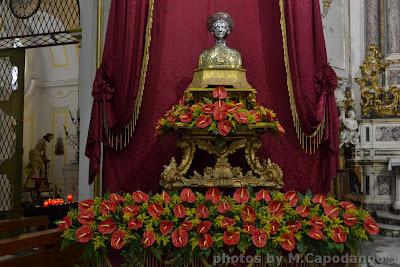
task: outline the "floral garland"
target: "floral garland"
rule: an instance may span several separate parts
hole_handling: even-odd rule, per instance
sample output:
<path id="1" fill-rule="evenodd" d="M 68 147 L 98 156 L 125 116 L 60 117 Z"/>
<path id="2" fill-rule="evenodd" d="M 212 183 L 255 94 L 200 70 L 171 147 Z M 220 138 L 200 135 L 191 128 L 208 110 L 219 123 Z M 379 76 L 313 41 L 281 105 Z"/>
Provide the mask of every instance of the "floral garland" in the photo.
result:
<path id="1" fill-rule="evenodd" d="M 155 130 L 159 134 L 168 132 L 177 128 L 178 126 L 190 129 L 192 128 L 205 129 L 215 135 L 227 136 L 239 129 L 250 129 L 262 123 L 272 129 L 274 133 L 281 135 L 285 133 L 284 129 L 276 119 L 276 114 L 271 110 L 266 108 L 261 105 L 256 103 L 252 105 L 251 109 L 246 109 L 242 104 L 230 99 L 228 91 L 222 86 L 217 86 L 213 91 L 213 100 L 203 97 L 202 102 L 194 103 L 193 97 L 187 95 L 191 95 L 187 93 L 179 102 L 179 104 L 173 106 L 158 122 Z"/>
<path id="2" fill-rule="evenodd" d="M 309 193 L 303 195 L 295 191 L 289 191 L 285 193 L 268 191 L 264 188 L 253 194 L 250 189 L 238 188 L 232 196 L 224 195 L 216 188 L 211 188 L 204 194 L 185 188 L 178 194 L 164 192 L 152 196 L 140 191 L 123 195 L 113 193 L 102 198 L 97 198 L 80 202 L 77 210 L 71 210 L 59 225 L 63 230 L 64 246 L 75 242 L 86 244 L 87 255 L 94 257 L 107 252 L 111 248 L 119 250 L 125 258 L 125 264 L 138 263 L 146 250 L 150 250 L 160 261 L 168 259 L 176 264 L 183 258 L 208 257 L 213 253 L 232 252 L 236 251 L 256 253 L 260 255 L 273 253 L 279 255 L 296 250 L 301 253 L 320 253 L 317 255 L 331 255 L 335 253 L 356 252 L 360 241 L 370 240 L 368 236 L 378 234 L 380 228 L 367 211 L 358 208 L 351 202 L 341 201 L 319 194 L 313 195 Z"/>

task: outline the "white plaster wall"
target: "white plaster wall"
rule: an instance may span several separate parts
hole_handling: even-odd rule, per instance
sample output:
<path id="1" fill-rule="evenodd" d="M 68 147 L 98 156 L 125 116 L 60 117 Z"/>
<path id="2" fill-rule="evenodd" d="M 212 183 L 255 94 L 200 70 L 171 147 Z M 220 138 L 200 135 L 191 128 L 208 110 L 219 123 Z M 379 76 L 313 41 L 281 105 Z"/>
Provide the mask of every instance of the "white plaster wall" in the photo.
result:
<path id="1" fill-rule="evenodd" d="M 28 71 L 25 81 L 26 85 L 24 115 L 24 132 L 23 141 L 24 147 L 23 166 L 27 165 L 29 161 L 29 152 L 35 145 L 40 138 L 47 133 L 53 133 L 55 138 L 47 145 L 47 155 L 50 160 L 48 174 L 49 182 L 57 186 L 61 189 L 63 197 L 69 193 L 74 193 L 69 189 L 64 188 L 65 183 L 64 178 L 64 167 L 72 162 L 75 155 L 75 147 L 69 144 L 66 140 L 64 130 L 64 125 L 69 133 L 75 134 L 76 130 L 71 121 L 69 111 L 75 116 L 78 109 L 78 74 L 79 50 L 76 45 L 40 48 L 31 49 L 27 50 L 26 67 Z M 64 144 L 64 155 L 60 156 L 55 155 L 55 145 L 58 137 L 62 137 Z"/>
<path id="2" fill-rule="evenodd" d="M 96 64 L 96 27 L 97 1 L 80 0 L 81 23 L 82 33 L 80 65 L 79 66 L 79 98 L 81 119 L 80 132 L 80 146 L 79 169 L 79 199 L 82 200 L 93 196 L 92 186 L 88 185 L 89 162 L 85 155 L 84 156 L 87 137 L 87 134 L 89 126 L 92 103 L 92 98 L 91 94 L 93 81 L 95 76 Z"/>
<path id="3" fill-rule="evenodd" d="M 355 100 L 354 107 L 358 117 L 360 117 L 360 95 L 359 88 L 354 79 L 360 75 L 359 67 L 365 56 L 365 4 L 363 0 L 333 0 L 327 16 L 323 20 L 324 32 L 326 44 L 328 59 L 331 65 L 335 70 L 338 76 L 347 86 L 351 87 Z M 320 0 L 321 5 L 322 7 L 322 0 Z"/>

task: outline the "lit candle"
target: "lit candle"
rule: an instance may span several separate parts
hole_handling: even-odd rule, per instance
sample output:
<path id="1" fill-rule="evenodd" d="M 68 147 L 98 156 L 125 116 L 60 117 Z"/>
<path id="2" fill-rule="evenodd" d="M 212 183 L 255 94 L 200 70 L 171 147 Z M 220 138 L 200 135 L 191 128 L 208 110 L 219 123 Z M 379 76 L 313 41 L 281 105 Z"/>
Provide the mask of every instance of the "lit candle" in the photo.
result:
<path id="1" fill-rule="evenodd" d="M 46 207 L 50 206 L 49 205 L 49 200 L 48 202 L 47 200 L 43 202 L 43 206 Z"/>
<path id="2" fill-rule="evenodd" d="M 67 202 L 72 202 L 73 201 L 73 197 L 72 194 L 68 194 L 67 197 Z"/>

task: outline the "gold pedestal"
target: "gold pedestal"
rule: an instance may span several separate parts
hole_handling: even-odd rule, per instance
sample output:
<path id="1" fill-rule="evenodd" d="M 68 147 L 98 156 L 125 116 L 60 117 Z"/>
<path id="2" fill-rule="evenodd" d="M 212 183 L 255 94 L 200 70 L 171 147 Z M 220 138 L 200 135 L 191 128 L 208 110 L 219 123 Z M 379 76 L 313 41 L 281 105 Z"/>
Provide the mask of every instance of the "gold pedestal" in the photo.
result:
<path id="1" fill-rule="evenodd" d="M 169 189 L 183 187 L 233 187 L 260 186 L 275 189 L 280 189 L 283 185 L 283 174 L 281 169 L 277 164 L 272 163 L 270 159 L 261 161 L 256 155 L 257 150 L 262 146 L 259 136 L 268 126 L 263 123 L 254 129 L 238 132 L 233 136 L 223 138 L 211 135 L 206 131 L 195 129 L 180 129 L 182 134 L 178 141 L 178 146 L 183 153 L 181 162 L 177 163 L 174 157 L 170 161 L 169 165 L 165 166 L 162 174 L 160 183 L 165 189 Z M 207 152 L 215 158 L 216 162 L 214 166 L 205 168 L 203 174 L 195 171 L 191 178 L 185 177 L 194 159 L 194 155 L 198 148 Z M 240 148 L 245 150 L 245 158 L 249 169 L 245 174 L 240 167 L 234 167 L 229 163 L 228 156 L 237 152 Z"/>
<path id="2" fill-rule="evenodd" d="M 246 74 L 246 70 L 242 68 L 214 68 L 212 69 L 195 69 L 194 71 L 193 78 L 191 84 L 187 87 L 192 88 L 208 88 L 218 86 L 224 86 L 228 88 L 230 87 L 237 88 L 252 88 L 250 84 L 247 81 Z"/>

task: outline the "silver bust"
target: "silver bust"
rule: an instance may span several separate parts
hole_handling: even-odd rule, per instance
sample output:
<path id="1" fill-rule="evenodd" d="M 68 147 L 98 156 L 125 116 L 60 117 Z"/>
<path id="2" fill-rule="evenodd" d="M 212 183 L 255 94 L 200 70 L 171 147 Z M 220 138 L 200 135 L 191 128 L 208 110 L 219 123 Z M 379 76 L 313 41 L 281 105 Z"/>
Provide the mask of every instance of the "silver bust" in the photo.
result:
<path id="1" fill-rule="evenodd" d="M 242 59 L 240 53 L 234 49 L 230 48 L 226 45 L 226 39 L 230 33 L 233 27 L 233 20 L 229 14 L 222 12 L 217 12 L 209 17 L 207 23 L 207 28 L 209 32 L 211 32 L 216 40 L 216 45 L 213 47 L 202 52 L 199 59 L 198 67 L 202 69 L 219 68 L 242 68 Z"/>

